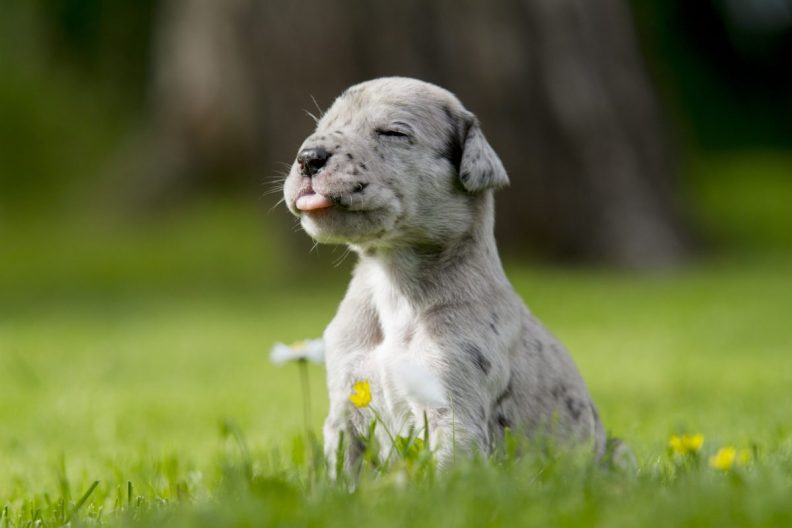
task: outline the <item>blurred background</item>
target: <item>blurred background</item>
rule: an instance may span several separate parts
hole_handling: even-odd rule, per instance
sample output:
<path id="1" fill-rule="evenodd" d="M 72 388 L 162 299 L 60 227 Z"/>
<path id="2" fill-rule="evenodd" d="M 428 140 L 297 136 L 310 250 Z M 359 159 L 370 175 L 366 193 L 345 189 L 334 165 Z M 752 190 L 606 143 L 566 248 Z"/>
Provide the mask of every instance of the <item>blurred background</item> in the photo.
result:
<path id="1" fill-rule="evenodd" d="M 42 0 L 31 2 L 6 0 L 2 26 L 0 97 L 0 211 L 7 226 L 19 216 L 64 221 L 64 216 L 96 214 L 95 222 L 146 224 L 158 215 L 177 213 L 199 201 L 224 201 L 265 211 L 279 196 L 265 194 L 313 125 L 306 113 L 325 108 L 347 85 L 382 75 L 410 75 L 448 87 L 479 117 L 511 175 L 512 187 L 499 195 L 498 237 L 504 249 L 514 255 L 640 268 L 675 265 L 729 234 L 705 218 L 708 195 L 723 184 L 742 188 L 774 171 L 788 183 L 792 122 L 792 4 L 787 0 L 727 0 L 703 2 L 547 1 L 451 2 L 268 1 Z M 282 233 L 289 220 L 280 208 L 265 220 L 269 231 Z M 754 169 L 735 177 L 732 164 L 749 158 Z M 301 260 L 303 245 L 289 257 Z"/>
<path id="2" fill-rule="evenodd" d="M 348 85 L 385 74 L 417 77 L 451 89 L 478 117 L 511 176 L 512 186 L 498 194 L 497 237 L 515 284 L 538 314 L 569 344 L 613 424 L 645 439 L 691 416 L 682 410 L 691 396 L 704 403 L 726 379 L 734 405 L 747 401 L 770 403 L 792 379 L 788 359 L 790 336 L 784 319 L 792 307 L 792 0 L 503 0 L 371 1 L 335 0 L 3 0 L 0 21 L 0 369 L 0 463 L 44 457 L 52 450 L 136 449 L 148 443 L 200 444 L 220 416 L 233 415 L 262 443 L 299 424 L 299 405 L 290 408 L 292 379 L 265 365 L 270 343 L 319 335 L 341 297 L 352 261 L 340 249 L 312 247 L 279 200 L 278 181 L 314 123 L 307 113 L 325 108 Z M 725 350 L 732 350 L 730 365 L 698 389 L 695 382 Z M 316 399 L 323 398 L 319 369 L 313 375 Z M 324 409 L 320 400 L 313 406 L 318 424 Z M 704 404 L 698 416 L 720 416 Z M 739 366 L 753 378 L 730 377 Z M 663 407 L 657 396 L 675 394 Z M 619 406 L 628 393 L 634 407 Z"/>

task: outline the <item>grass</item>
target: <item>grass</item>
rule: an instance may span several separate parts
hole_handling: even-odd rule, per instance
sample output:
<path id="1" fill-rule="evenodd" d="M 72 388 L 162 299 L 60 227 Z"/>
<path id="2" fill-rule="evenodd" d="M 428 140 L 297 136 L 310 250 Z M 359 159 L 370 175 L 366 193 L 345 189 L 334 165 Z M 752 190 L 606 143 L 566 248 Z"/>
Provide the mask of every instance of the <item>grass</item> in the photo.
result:
<path id="1" fill-rule="evenodd" d="M 434 478 L 422 477 L 415 462 L 401 461 L 384 473 L 367 472 L 353 493 L 322 478 L 313 444 L 302 435 L 302 406 L 297 368 L 272 366 L 266 357 L 272 343 L 320 335 L 343 293 L 349 263 L 328 271 L 276 259 L 267 247 L 289 247 L 273 233 L 252 209 L 212 204 L 140 227 L 81 221 L 19 223 L 4 230 L 0 293 L 0 526 L 120 525 L 215 526 L 501 526 L 700 526 L 792 526 L 792 398 L 792 334 L 788 322 L 792 307 L 792 249 L 777 224 L 790 225 L 790 186 L 780 176 L 783 163 L 761 156 L 738 164 L 717 160 L 703 164 L 692 188 L 704 221 L 719 241 L 734 241 L 734 251 L 706 259 L 674 273 L 643 275 L 507 263 L 514 285 L 539 317 L 569 346 L 592 391 L 608 429 L 631 444 L 640 463 L 637 475 L 598 467 L 575 456 L 534 455 L 517 460 L 470 461 Z M 749 465 L 724 473 L 708 467 L 707 457 L 724 445 L 750 448 L 755 455 Z M 667 453 L 670 434 L 700 431 L 706 439 L 700 455 L 679 461 Z M 310 367 L 313 429 L 319 430 L 326 406 L 322 368 Z M 763 167 L 747 189 L 736 176 L 722 179 L 734 185 L 715 185 L 705 172 Z"/>

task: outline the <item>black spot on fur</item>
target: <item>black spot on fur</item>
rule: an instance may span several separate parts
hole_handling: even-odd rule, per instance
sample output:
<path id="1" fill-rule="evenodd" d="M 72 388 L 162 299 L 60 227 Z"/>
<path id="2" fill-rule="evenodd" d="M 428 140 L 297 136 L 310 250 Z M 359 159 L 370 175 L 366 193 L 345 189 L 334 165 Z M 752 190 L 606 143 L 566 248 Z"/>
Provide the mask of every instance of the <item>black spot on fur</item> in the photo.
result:
<path id="1" fill-rule="evenodd" d="M 367 170 L 367 166 L 364 162 L 360 162 L 362 163 L 359 163 L 359 167 L 363 170 Z"/>
<path id="2" fill-rule="evenodd" d="M 497 335 L 499 334 L 497 327 L 499 320 L 498 314 L 493 312 L 491 315 L 491 321 L 489 325 L 492 331 Z"/>
<path id="3" fill-rule="evenodd" d="M 552 396 L 557 400 L 561 399 L 566 395 L 568 388 L 563 384 L 557 384 L 551 391 Z"/>
<path id="4" fill-rule="evenodd" d="M 384 154 L 380 153 L 379 152 L 379 157 L 383 162 L 385 159 L 385 158 Z"/>
<path id="5" fill-rule="evenodd" d="M 351 153 L 347 153 L 346 155 L 349 160 L 353 160 L 354 158 L 354 157 Z"/>
<path id="6" fill-rule="evenodd" d="M 595 421 L 599 421 L 600 420 L 598 412 L 596 408 L 593 403 L 590 403 L 590 407 L 595 420 Z"/>
<path id="7" fill-rule="evenodd" d="M 575 421 L 579 420 L 583 409 L 583 405 L 577 400 L 571 397 L 567 397 L 565 400 L 565 404 L 567 409 L 572 416 Z"/>
<path id="8" fill-rule="evenodd" d="M 358 176 L 360 174 L 357 168 L 356 168 L 354 169 L 353 169 L 352 173 L 354 176 Z"/>
<path id="9" fill-rule="evenodd" d="M 472 343 L 466 343 L 463 347 L 473 362 L 485 375 L 488 374 L 491 368 L 491 363 L 484 355 L 479 347 Z"/>
<path id="10" fill-rule="evenodd" d="M 470 173 L 466 171 L 460 174 L 460 178 L 462 182 L 466 182 L 468 181 L 470 177 Z"/>
<path id="11" fill-rule="evenodd" d="M 350 448 L 352 452 L 357 453 L 362 453 L 366 450 L 366 445 L 363 440 L 363 439 L 355 435 L 351 435 L 351 444 Z"/>
<path id="12" fill-rule="evenodd" d="M 341 145 L 340 144 L 336 144 L 335 147 L 335 149 L 340 149 Z"/>
<path id="13" fill-rule="evenodd" d="M 496 406 L 500 406 L 506 399 L 511 397 L 513 393 L 513 387 L 512 380 L 510 379 L 503 393 L 500 394 L 496 400 Z"/>
<path id="14" fill-rule="evenodd" d="M 498 425 L 502 428 L 511 428 L 512 426 L 511 421 L 502 414 L 497 415 L 497 421 Z"/>
<path id="15" fill-rule="evenodd" d="M 367 188 L 368 184 L 369 183 L 362 182 L 358 182 L 353 189 L 353 193 L 358 193 L 362 192 Z"/>
<path id="16" fill-rule="evenodd" d="M 456 125 L 457 119 L 456 117 L 448 105 L 443 105 L 442 108 L 446 116 L 447 121 L 451 124 L 452 124 Z"/>

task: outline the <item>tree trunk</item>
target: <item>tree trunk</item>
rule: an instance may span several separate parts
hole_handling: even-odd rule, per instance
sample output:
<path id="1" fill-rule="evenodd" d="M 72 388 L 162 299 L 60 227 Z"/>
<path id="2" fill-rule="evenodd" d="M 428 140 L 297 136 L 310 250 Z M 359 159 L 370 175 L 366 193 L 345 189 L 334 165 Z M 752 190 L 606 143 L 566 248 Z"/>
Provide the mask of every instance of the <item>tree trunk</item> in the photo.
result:
<path id="1" fill-rule="evenodd" d="M 506 0 L 488 3 L 473 0 L 403 1 L 309 0 L 231 1 L 183 0 L 173 3 L 162 18 L 155 67 L 159 81 L 156 97 L 160 137 L 180 146 L 181 159 L 220 164 L 244 157 L 266 175 L 276 173 L 275 161 L 289 162 L 312 124 L 302 110 L 314 111 L 312 97 L 324 108 L 349 84 L 384 75 L 407 75 L 434 82 L 455 92 L 469 109 L 479 116 L 489 140 L 501 155 L 513 185 L 498 195 L 497 237 L 506 250 L 528 251 L 571 260 L 639 267 L 655 267 L 677 262 L 688 250 L 684 223 L 677 208 L 674 172 L 655 99 L 636 41 L 631 18 L 624 0 Z M 197 182 L 195 169 L 180 171 L 187 187 Z M 194 12 L 212 10 L 210 17 L 195 16 Z M 208 172 L 223 176 L 222 169 Z"/>

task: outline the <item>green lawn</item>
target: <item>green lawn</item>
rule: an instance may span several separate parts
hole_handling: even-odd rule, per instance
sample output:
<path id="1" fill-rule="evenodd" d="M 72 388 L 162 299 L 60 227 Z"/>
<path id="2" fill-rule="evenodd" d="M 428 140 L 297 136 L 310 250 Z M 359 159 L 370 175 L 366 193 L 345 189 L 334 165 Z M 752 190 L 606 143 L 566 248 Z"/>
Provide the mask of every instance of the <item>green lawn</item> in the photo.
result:
<path id="1" fill-rule="evenodd" d="M 367 473 L 353 494 L 316 476 L 302 448 L 302 407 L 298 374 L 294 366 L 274 367 L 267 360 L 271 344 L 320 335 L 343 293 L 350 262 L 325 271 L 308 262 L 292 265 L 274 256 L 290 232 L 263 227 L 283 211 L 263 217 L 248 208 L 208 205 L 140 227 L 80 221 L 18 223 L 3 227 L 0 272 L 0 509 L 0 526 L 57 526 L 67 521 L 89 524 L 360 526 L 581 526 L 792 526 L 792 240 L 788 162 L 759 157 L 736 163 L 720 160 L 704 163 L 691 193 L 700 205 L 700 220 L 720 246 L 733 245 L 680 271 L 647 275 L 509 263 L 508 274 L 531 308 L 570 348 L 592 391 L 608 429 L 631 444 L 639 460 L 638 474 L 606 470 L 572 457 L 540 456 L 515 461 L 466 463 L 437 478 L 422 477 L 407 461 L 382 474 Z M 700 431 L 706 437 L 699 459 L 680 463 L 667 453 L 670 434 Z M 708 467 L 708 456 L 724 445 L 753 450 L 749 465 L 724 473 Z M 318 431 L 326 406 L 322 368 L 311 367 L 312 423 Z M 755 184 L 746 187 L 738 175 L 758 166 Z M 329 248 L 304 260 L 328 260 Z M 95 480 L 100 482 L 83 503 L 79 500 Z M 705 178 L 709 169 L 726 174 L 721 178 Z"/>

